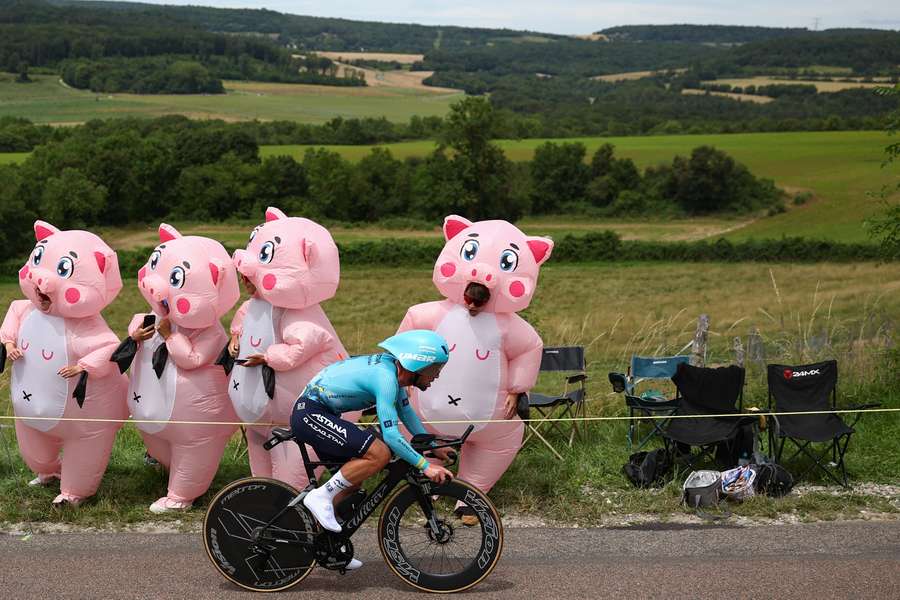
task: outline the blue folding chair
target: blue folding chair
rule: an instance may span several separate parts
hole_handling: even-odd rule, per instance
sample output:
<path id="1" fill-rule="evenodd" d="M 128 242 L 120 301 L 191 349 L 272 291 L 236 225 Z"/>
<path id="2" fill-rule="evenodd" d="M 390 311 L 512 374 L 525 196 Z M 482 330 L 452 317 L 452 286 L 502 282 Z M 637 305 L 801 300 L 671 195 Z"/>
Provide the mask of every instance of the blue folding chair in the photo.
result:
<path id="1" fill-rule="evenodd" d="M 676 387 L 675 397 L 670 398 L 654 390 L 648 390 L 640 394 L 635 390 L 639 384 L 655 380 L 671 380 L 679 365 L 689 363 L 689 356 L 683 355 L 660 357 L 643 357 L 634 355 L 627 374 L 609 372 L 609 380 L 613 387 L 614 392 L 624 394 L 630 417 L 627 436 L 629 449 L 633 449 L 637 440 L 637 449 L 643 448 L 654 436 L 661 434 L 668 420 L 664 419 L 650 419 L 652 428 L 646 435 L 640 437 L 638 417 L 643 416 L 655 417 L 661 415 L 672 415 L 679 405 L 680 397 Z"/>

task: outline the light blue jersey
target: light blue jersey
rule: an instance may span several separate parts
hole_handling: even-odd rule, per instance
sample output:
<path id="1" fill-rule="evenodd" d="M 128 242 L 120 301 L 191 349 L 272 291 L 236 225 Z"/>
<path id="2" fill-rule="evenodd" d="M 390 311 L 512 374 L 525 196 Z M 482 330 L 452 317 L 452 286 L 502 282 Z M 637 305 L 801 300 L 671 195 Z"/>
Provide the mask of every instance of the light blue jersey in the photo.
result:
<path id="1" fill-rule="evenodd" d="M 400 432 L 398 418 L 413 435 L 427 433 L 418 416 L 410 405 L 406 390 L 398 385 L 395 358 L 389 354 L 375 354 L 352 358 L 329 365 L 314 376 L 300 396 L 319 402 L 331 412 L 338 415 L 348 411 L 362 410 L 375 406 L 384 441 L 398 457 L 421 469 L 428 466 L 427 460 L 412 448 Z"/>

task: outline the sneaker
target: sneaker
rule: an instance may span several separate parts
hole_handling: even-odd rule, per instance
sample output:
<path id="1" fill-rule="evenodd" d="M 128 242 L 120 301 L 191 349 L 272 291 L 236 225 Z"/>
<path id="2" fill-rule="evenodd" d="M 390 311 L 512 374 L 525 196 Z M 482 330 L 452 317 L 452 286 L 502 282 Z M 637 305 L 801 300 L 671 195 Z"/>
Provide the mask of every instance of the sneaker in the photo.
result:
<path id="1" fill-rule="evenodd" d="M 355 558 L 354 558 L 346 565 L 345 570 L 351 571 L 358 569 L 365 563 Z"/>
<path id="2" fill-rule="evenodd" d="M 153 468 L 158 469 L 162 469 L 161 463 L 147 452 L 145 452 L 143 459 L 144 464 Z"/>
<path id="3" fill-rule="evenodd" d="M 55 508 L 62 508 L 66 506 L 77 507 L 83 503 L 85 499 L 61 493 L 53 500 L 52 505 Z"/>
<path id="4" fill-rule="evenodd" d="M 464 526 L 471 527 L 477 525 L 479 521 L 474 510 L 470 506 L 462 505 L 457 507 L 454 511 L 455 516 L 460 519 Z"/>
<path id="5" fill-rule="evenodd" d="M 161 514 L 174 511 L 186 511 L 192 507 L 192 502 L 186 502 L 174 500 L 168 497 L 163 497 L 152 503 L 149 509 L 153 514 Z"/>
<path id="6" fill-rule="evenodd" d="M 334 508 L 331 499 L 318 494 L 313 490 L 304 497 L 303 502 L 304 506 L 311 512 L 314 517 L 324 529 L 337 533 L 341 533 L 342 529 L 335 517 Z"/>
<path id="7" fill-rule="evenodd" d="M 54 481 L 58 481 L 60 478 L 60 474 L 56 473 L 51 474 L 39 474 L 32 480 L 28 482 L 28 486 L 47 486 L 51 485 Z"/>

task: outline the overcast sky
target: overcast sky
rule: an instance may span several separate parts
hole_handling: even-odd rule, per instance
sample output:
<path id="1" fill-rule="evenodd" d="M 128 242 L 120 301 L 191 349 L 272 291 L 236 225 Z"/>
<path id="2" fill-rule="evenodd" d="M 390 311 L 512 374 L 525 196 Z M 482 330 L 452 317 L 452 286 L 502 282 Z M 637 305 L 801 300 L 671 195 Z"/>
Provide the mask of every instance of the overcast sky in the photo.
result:
<path id="1" fill-rule="evenodd" d="M 607 0 L 298 0 L 264 0 L 258 3 L 247 0 L 142 0 L 153 4 L 200 5 L 227 8 L 266 8 L 286 13 L 373 21 L 520 29 L 566 34 L 586 33 L 615 25 L 634 24 L 668 24 L 679 23 L 751 25 L 813 28 L 816 17 L 820 28 L 857 27 L 900 29 L 900 0 L 757 0 L 753 2 L 726 0 L 698 0 L 671 2 L 660 0 L 611 1 Z"/>

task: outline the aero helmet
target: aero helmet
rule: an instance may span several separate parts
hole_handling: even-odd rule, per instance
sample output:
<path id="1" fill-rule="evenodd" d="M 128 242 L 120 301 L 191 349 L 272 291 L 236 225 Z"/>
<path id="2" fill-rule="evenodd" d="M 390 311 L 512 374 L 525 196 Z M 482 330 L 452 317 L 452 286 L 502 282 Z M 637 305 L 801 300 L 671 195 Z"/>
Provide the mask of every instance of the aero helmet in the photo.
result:
<path id="1" fill-rule="evenodd" d="M 405 369 L 417 373 L 429 366 L 435 364 L 445 364 L 449 359 L 448 344 L 442 336 L 430 330 L 411 330 L 390 337 L 377 345 L 394 356 Z"/>

